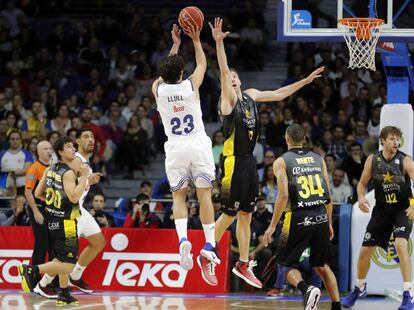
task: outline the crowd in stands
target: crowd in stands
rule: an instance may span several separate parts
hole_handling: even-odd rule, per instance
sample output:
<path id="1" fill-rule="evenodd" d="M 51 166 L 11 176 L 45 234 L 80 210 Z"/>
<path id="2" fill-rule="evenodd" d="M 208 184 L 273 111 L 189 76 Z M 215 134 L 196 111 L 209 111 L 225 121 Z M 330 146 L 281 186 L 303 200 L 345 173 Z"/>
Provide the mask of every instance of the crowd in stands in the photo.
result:
<path id="1" fill-rule="evenodd" d="M 95 171 L 100 170 L 108 177 L 115 171 L 124 171 L 126 178 L 132 178 L 134 170 L 144 169 L 156 153 L 162 152 L 165 138 L 161 121 L 150 88 L 156 74 L 156 65 L 170 50 L 170 29 L 173 21 L 166 12 L 150 17 L 139 7 L 127 3 L 120 15 L 108 16 L 99 21 L 66 20 L 36 24 L 10 0 L 0 14 L 0 194 L 7 196 L 12 183 L 18 194 L 9 207 L 0 211 L 0 225 L 30 225 L 25 210 L 24 184 L 25 172 L 36 157 L 36 144 L 44 139 L 54 142 L 59 136 L 68 135 L 75 141 L 77 129 L 88 127 L 95 135 L 96 148 L 92 161 Z M 297 43 L 287 45 L 289 69 L 284 85 L 289 84 L 305 77 L 320 65 L 325 67 L 324 76 L 283 101 L 259 104 L 260 135 L 255 151 L 260 182 L 260 191 L 256 211 L 253 215 L 250 257 L 258 260 L 258 275 L 263 281 L 269 272 L 268 263 L 275 251 L 275 244 L 266 249 L 260 241 L 270 221 L 272 207 L 277 195 L 277 185 L 271 164 L 286 150 L 284 131 L 293 122 L 300 122 L 307 130 L 306 147 L 324 157 L 327 166 L 334 205 L 356 201 L 355 190 L 367 156 L 378 149 L 380 111 L 386 100 L 386 82 L 382 71 L 348 70 L 345 45 L 330 43 Z M 174 224 L 170 203 L 157 202 L 152 199 L 171 198 L 168 182 L 165 177 L 154 184 L 147 181 L 142 182 L 136 197 L 125 197 L 118 200 L 113 212 L 107 212 L 104 193 L 97 191 L 89 196 L 92 214 L 101 227 L 172 228 Z M 224 22 L 233 33 L 226 44 L 230 65 L 244 70 L 261 70 L 265 64 L 262 53 L 266 44 L 265 24 L 263 14 L 263 1 L 247 1 L 241 6 L 234 2 Z M 208 70 L 200 92 L 204 118 L 209 121 L 219 121 L 217 106 L 220 91 L 219 72 L 213 43 L 207 30 L 202 37 L 208 61 Z M 189 228 L 201 229 L 198 204 L 194 188 L 190 183 L 188 191 Z M 219 181 L 220 171 L 220 155 L 223 149 L 224 139 L 222 130 L 217 130 L 212 137 L 213 153 Z M 192 72 L 194 65 L 193 52 L 188 40 L 183 37 L 182 54 L 186 60 L 185 74 Z M 220 215 L 221 199 L 217 180 L 213 190 L 213 201 L 216 219 Z M 280 285 L 280 277 L 267 278 L 269 285 Z M 239 247 L 234 237 L 231 249 L 235 258 Z"/>

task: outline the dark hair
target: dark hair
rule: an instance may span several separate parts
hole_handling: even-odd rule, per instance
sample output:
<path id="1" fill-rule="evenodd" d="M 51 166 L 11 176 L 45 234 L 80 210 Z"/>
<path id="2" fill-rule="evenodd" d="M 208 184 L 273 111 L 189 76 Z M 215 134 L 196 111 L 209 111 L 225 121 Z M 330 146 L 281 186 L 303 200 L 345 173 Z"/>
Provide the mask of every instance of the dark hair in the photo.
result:
<path id="1" fill-rule="evenodd" d="M 92 201 L 96 196 L 102 196 L 104 201 L 106 201 L 106 199 L 105 195 L 101 192 L 98 192 L 94 193 Z"/>
<path id="2" fill-rule="evenodd" d="M 58 134 L 60 138 L 60 133 L 57 131 L 50 131 L 47 135 L 47 140 L 50 140 L 50 137 L 54 134 Z"/>
<path id="3" fill-rule="evenodd" d="M 11 130 L 7 136 L 8 141 L 9 140 L 12 134 L 17 133 L 19 136 L 21 140 L 22 138 L 22 136 L 20 131 L 15 129 L 14 129 L 12 130 Z"/>
<path id="4" fill-rule="evenodd" d="M 145 200 L 150 200 L 150 197 L 147 195 L 143 193 L 139 194 L 136 197 L 136 202 L 139 203 Z"/>
<path id="5" fill-rule="evenodd" d="M 71 132 L 75 132 L 76 134 L 76 138 L 77 136 L 77 134 L 78 130 L 76 128 L 72 127 L 70 128 L 66 131 L 66 135 L 69 136 Z"/>
<path id="6" fill-rule="evenodd" d="M 358 146 L 362 151 L 362 146 L 358 143 L 357 142 L 353 142 L 350 146 L 350 149 L 353 149 L 351 148 Z"/>
<path id="7" fill-rule="evenodd" d="M 402 132 L 400 128 L 393 126 L 387 126 L 383 128 L 382 127 L 380 134 L 380 139 L 382 139 L 387 140 L 385 139 L 389 136 L 387 135 L 395 135 L 399 137 L 402 137 Z"/>
<path id="8" fill-rule="evenodd" d="M 326 154 L 324 158 L 327 159 L 325 158 L 329 157 L 333 158 L 334 161 L 336 161 L 336 156 L 334 154 L 330 153 Z"/>
<path id="9" fill-rule="evenodd" d="M 87 128 L 79 128 L 81 129 L 77 130 L 76 138 L 80 138 L 81 136 L 84 132 L 88 132 L 88 131 L 93 133 L 91 129 Z"/>
<path id="10" fill-rule="evenodd" d="M 57 139 L 53 147 L 54 151 L 55 152 L 58 159 L 61 160 L 61 156 L 59 152 L 60 151 L 61 151 L 64 149 L 64 145 L 68 143 L 71 143 L 72 145 L 72 140 L 67 136 L 62 136 Z"/>
<path id="11" fill-rule="evenodd" d="M 140 186 L 141 188 L 145 186 L 146 185 L 150 186 L 151 188 L 152 186 L 151 182 L 150 182 L 146 180 L 145 180 L 141 182 Z"/>
<path id="12" fill-rule="evenodd" d="M 143 213 L 149 213 L 150 209 L 150 208 L 149 204 L 146 203 L 142 205 L 141 209 Z"/>
<path id="13" fill-rule="evenodd" d="M 234 68 L 231 68 L 229 69 L 230 71 L 236 73 L 239 77 L 239 75 L 238 71 Z"/>
<path id="14" fill-rule="evenodd" d="M 293 123 L 287 127 L 286 132 L 287 136 L 291 139 L 293 143 L 298 143 L 298 144 L 303 142 L 306 134 L 305 129 L 300 125 L 296 123 Z"/>
<path id="15" fill-rule="evenodd" d="M 176 54 L 174 55 L 168 56 L 164 58 L 159 62 L 157 70 L 158 75 L 167 83 L 175 83 L 179 80 L 184 67 L 184 61 L 182 57 Z"/>

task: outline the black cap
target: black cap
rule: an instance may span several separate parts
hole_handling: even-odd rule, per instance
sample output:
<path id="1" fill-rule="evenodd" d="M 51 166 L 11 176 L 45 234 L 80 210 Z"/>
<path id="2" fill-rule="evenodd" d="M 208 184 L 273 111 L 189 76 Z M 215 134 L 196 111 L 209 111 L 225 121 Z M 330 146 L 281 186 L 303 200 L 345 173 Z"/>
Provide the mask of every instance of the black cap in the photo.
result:
<path id="1" fill-rule="evenodd" d="M 256 200 L 257 201 L 262 200 L 266 200 L 266 195 L 264 193 L 260 192 Z"/>
<path id="2" fill-rule="evenodd" d="M 218 193 L 214 193 L 212 196 L 212 202 L 215 203 L 221 203 L 221 195 Z"/>

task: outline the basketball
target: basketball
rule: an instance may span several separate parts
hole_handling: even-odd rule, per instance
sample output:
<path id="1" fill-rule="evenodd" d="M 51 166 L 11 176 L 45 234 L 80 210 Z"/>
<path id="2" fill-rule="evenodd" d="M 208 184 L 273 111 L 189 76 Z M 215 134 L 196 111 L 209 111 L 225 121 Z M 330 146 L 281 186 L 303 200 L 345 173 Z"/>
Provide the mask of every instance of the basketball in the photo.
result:
<path id="1" fill-rule="evenodd" d="M 204 21 L 204 16 L 201 10 L 198 8 L 194 6 L 188 6 L 181 10 L 179 14 L 178 20 L 180 27 L 184 30 L 185 30 L 191 26 L 192 26 L 197 29 L 202 29 Z"/>

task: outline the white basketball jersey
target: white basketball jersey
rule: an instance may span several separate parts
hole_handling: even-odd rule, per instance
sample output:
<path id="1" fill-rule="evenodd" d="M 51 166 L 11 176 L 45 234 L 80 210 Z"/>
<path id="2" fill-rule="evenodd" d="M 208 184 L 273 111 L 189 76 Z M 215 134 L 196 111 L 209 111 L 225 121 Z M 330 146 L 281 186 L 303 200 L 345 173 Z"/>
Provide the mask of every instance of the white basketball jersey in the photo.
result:
<path id="1" fill-rule="evenodd" d="M 169 140 L 190 136 L 196 136 L 201 134 L 206 135 L 202 118 L 202 113 L 199 99 L 197 97 L 191 81 L 187 79 L 177 84 L 162 83 L 158 86 L 157 93 L 157 108 L 160 114 L 164 127 L 165 133 Z"/>
<path id="2" fill-rule="evenodd" d="M 83 204 L 86 197 L 89 191 L 90 187 L 88 181 L 87 182 L 84 193 L 82 195 L 79 200 L 79 205 L 82 209 L 83 208 Z M 75 155 L 77 157 L 83 162 L 81 163 L 87 164 L 89 167 L 89 172 L 88 176 L 92 174 L 93 171 L 92 170 L 90 167 L 90 165 L 89 161 L 84 158 L 79 152 L 76 152 Z"/>

